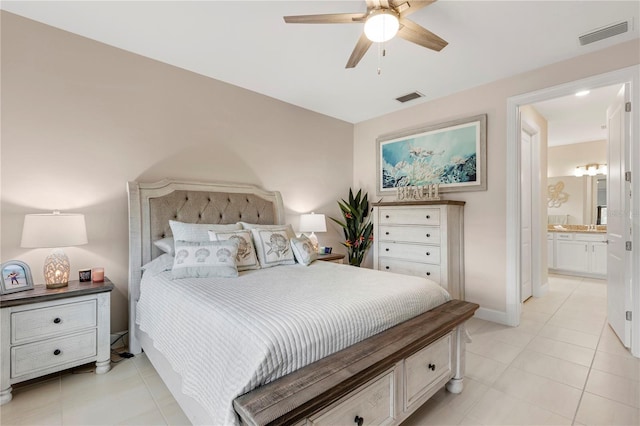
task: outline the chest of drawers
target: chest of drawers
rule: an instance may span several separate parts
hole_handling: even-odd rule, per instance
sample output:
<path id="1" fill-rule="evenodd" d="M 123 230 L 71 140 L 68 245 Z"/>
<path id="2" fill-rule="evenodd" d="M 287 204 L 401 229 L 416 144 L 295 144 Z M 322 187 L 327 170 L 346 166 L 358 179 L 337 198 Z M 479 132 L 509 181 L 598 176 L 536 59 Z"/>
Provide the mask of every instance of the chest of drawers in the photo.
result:
<path id="1" fill-rule="evenodd" d="M 423 201 L 421 202 L 389 202 L 373 204 L 374 242 L 374 268 L 378 270 L 425 277 L 439 284 L 449 292 L 453 298 L 464 300 L 464 267 L 463 214 L 464 202 L 454 201 Z"/>
<path id="2" fill-rule="evenodd" d="M 110 293 L 114 285 L 106 279 L 104 283 L 80 283 L 76 281 L 70 282 L 68 287 L 50 290 L 38 285 L 33 290 L 5 295 L 0 299 L 1 332 L 0 347 L 2 356 L 0 362 L 0 405 L 11 400 L 11 385 L 20 382 L 87 363 L 96 361 L 96 374 L 107 373 L 110 368 Z"/>

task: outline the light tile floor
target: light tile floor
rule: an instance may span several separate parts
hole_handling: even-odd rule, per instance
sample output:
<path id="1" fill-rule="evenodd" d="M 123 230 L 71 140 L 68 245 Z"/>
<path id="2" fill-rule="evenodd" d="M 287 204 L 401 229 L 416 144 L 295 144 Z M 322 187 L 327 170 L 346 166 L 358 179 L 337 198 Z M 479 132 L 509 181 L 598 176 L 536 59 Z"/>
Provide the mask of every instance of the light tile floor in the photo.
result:
<path id="1" fill-rule="evenodd" d="M 467 325 L 474 342 L 467 346 L 467 374 L 464 391 L 457 396 L 442 390 L 402 425 L 640 425 L 640 359 L 630 356 L 606 323 L 606 286 L 604 281 L 556 275 L 550 277 L 550 293 L 543 298 L 531 299 L 524 304 L 521 326 L 512 328 L 473 318 Z M 90 367 L 66 372 L 14 387 L 14 400 L 0 408 L 0 424 L 9 425 L 189 425 L 188 420 L 145 356 L 141 355 L 114 365 L 112 371 L 105 375 L 93 375 Z"/>

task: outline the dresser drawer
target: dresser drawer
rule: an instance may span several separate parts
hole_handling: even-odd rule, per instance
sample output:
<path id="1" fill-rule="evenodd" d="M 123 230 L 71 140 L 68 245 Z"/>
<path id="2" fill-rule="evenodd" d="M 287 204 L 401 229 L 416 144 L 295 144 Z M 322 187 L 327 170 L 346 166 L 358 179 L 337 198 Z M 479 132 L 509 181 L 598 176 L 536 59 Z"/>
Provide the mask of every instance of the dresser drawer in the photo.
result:
<path id="1" fill-rule="evenodd" d="M 381 241 L 395 241 L 419 243 L 431 244 L 436 245 L 440 245 L 440 229 L 437 227 L 409 227 L 384 225 L 379 227 L 378 239 Z"/>
<path id="2" fill-rule="evenodd" d="M 440 224 L 440 209 L 426 209 L 422 208 L 418 209 L 400 208 L 380 208 L 379 213 L 379 217 L 380 225 L 394 224 L 411 225 L 429 225 L 436 226 Z"/>
<path id="3" fill-rule="evenodd" d="M 97 340 L 96 329 L 83 333 L 41 341 L 34 343 L 11 347 L 11 376 L 12 378 L 36 372 L 60 365 L 80 360 L 86 358 L 95 358 L 97 354 Z"/>
<path id="4" fill-rule="evenodd" d="M 96 300 L 87 300 L 79 302 L 58 305 L 50 307 L 21 311 L 12 313 L 11 318 L 12 336 L 12 343 L 19 343 L 44 337 L 49 337 L 81 330 L 85 328 L 95 327 L 97 323 L 97 309 Z"/>
<path id="5" fill-rule="evenodd" d="M 393 423 L 395 416 L 394 398 L 395 370 L 393 370 L 370 382 L 363 388 L 342 402 L 325 412 L 315 417 L 310 418 L 308 424 L 316 426 L 324 425 L 328 426 L 345 425 L 355 425 L 354 419 L 357 417 L 363 417 L 363 425 L 383 425 Z"/>
<path id="6" fill-rule="evenodd" d="M 380 241 L 379 244 L 379 251 L 380 261 L 382 261 L 382 257 L 388 257 L 405 260 L 436 264 L 440 264 L 440 248 L 437 246 L 432 246 L 412 244 L 406 244 Z"/>
<path id="7" fill-rule="evenodd" d="M 405 388 L 404 397 L 404 406 L 405 410 L 410 409 L 416 403 L 420 404 L 427 393 L 433 389 L 433 387 L 443 380 L 447 380 L 450 377 L 452 368 L 451 363 L 451 333 L 409 357 L 405 360 L 404 377 Z"/>
<path id="8" fill-rule="evenodd" d="M 383 271 L 424 277 L 440 284 L 440 265 L 413 262 L 409 262 L 388 258 L 381 258 L 379 260 L 379 269 Z"/>

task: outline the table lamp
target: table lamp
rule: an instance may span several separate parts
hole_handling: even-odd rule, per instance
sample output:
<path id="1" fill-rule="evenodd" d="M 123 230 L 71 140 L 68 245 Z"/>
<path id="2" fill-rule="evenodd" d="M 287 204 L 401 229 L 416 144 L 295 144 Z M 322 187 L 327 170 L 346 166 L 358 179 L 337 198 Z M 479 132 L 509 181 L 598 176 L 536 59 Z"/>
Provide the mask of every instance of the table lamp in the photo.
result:
<path id="1" fill-rule="evenodd" d="M 25 215 L 21 244 L 22 248 L 55 248 L 45 259 L 43 271 L 47 288 L 60 288 L 68 285 L 70 270 L 70 264 L 68 256 L 63 252 L 62 247 L 76 246 L 88 243 L 84 214 L 64 214 L 57 211 L 50 214 L 29 214 Z"/>
<path id="2" fill-rule="evenodd" d="M 318 214 L 312 213 L 310 214 L 305 214 L 301 215 L 300 220 L 299 230 L 302 232 L 310 232 L 312 233 L 308 236 L 312 243 L 315 251 L 317 252 L 318 248 L 318 241 L 315 232 L 326 232 L 326 220 L 324 214 Z"/>

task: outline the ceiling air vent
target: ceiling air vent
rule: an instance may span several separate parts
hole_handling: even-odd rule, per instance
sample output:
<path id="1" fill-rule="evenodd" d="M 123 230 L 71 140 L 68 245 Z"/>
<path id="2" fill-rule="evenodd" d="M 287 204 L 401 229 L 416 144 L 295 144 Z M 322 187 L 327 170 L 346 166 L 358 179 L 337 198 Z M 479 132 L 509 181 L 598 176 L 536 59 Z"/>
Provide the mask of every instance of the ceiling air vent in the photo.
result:
<path id="1" fill-rule="evenodd" d="M 419 98 L 425 96 L 419 92 L 415 91 L 413 92 L 396 98 L 396 100 L 402 103 L 403 103 Z"/>
<path id="2" fill-rule="evenodd" d="M 629 26 L 627 21 L 623 21 L 609 26 L 594 30 L 588 33 L 579 36 L 579 41 L 581 45 L 585 45 L 611 37 L 627 32 Z"/>

